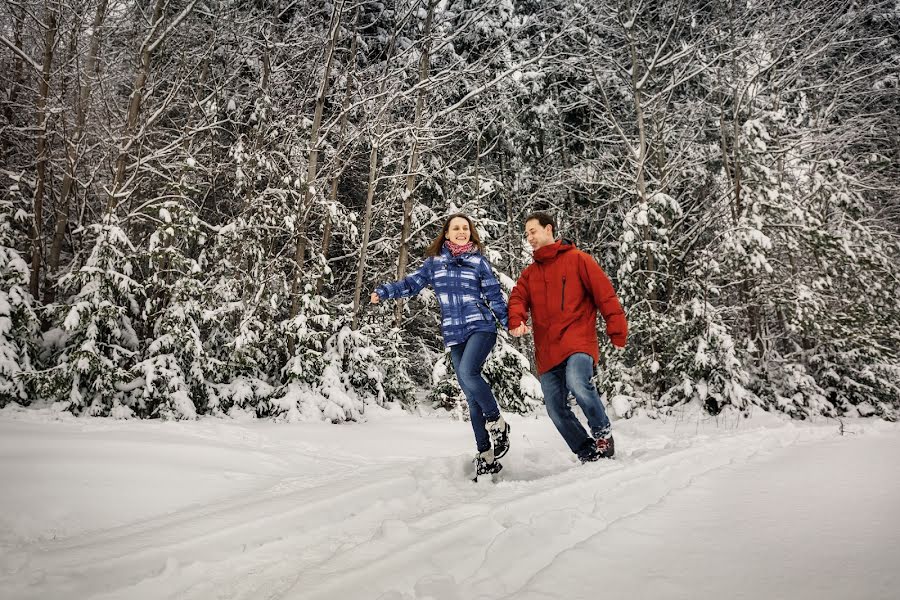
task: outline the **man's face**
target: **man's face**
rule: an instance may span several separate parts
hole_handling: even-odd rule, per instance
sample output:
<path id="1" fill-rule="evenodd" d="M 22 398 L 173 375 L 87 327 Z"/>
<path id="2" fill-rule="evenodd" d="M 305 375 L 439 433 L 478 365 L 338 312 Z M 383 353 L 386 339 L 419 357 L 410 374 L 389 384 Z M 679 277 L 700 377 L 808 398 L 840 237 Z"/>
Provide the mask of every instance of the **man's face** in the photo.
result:
<path id="1" fill-rule="evenodd" d="M 541 226 L 540 222 L 536 219 L 531 219 L 525 223 L 525 234 L 526 240 L 534 251 L 542 247 L 550 244 L 554 242 L 554 238 L 552 225 Z"/>

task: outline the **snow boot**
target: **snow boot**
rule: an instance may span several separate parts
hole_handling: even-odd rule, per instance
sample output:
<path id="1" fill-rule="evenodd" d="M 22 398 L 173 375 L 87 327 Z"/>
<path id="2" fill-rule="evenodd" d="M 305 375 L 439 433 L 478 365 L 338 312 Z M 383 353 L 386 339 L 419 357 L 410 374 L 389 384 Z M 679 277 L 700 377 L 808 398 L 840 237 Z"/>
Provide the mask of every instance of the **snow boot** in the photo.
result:
<path id="1" fill-rule="evenodd" d="M 473 481 L 477 481 L 480 475 L 494 474 L 500 472 L 502 466 L 495 458 L 492 448 L 478 454 L 473 461 L 475 465 L 476 472 Z"/>
<path id="2" fill-rule="evenodd" d="M 614 440 L 611 434 L 607 434 L 594 440 L 587 440 L 577 454 L 578 459 L 583 463 L 594 462 L 601 459 L 610 459 L 614 458 L 615 451 Z"/>
<path id="3" fill-rule="evenodd" d="M 607 434 L 596 439 L 596 447 L 598 458 L 613 459 L 615 454 L 615 446 L 612 434 Z"/>
<path id="4" fill-rule="evenodd" d="M 485 424 L 485 428 L 488 432 L 491 439 L 494 452 L 494 458 L 498 459 L 503 457 L 509 451 L 510 441 L 509 437 L 510 427 L 501 415 L 496 419 Z"/>
<path id="5" fill-rule="evenodd" d="M 578 459 L 582 464 L 590 462 L 595 462 L 601 458 L 600 454 L 597 449 L 596 443 L 593 439 L 589 439 L 582 445 L 576 454 Z"/>

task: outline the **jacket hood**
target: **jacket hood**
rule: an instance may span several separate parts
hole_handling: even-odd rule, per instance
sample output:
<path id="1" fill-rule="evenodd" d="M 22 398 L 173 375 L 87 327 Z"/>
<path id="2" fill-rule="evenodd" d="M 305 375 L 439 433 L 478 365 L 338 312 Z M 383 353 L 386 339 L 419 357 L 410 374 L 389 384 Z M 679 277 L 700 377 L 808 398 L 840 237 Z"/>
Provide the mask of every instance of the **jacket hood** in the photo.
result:
<path id="1" fill-rule="evenodd" d="M 533 252 L 533 257 L 536 262 L 545 262 L 552 261 L 560 254 L 575 249 L 575 245 L 571 241 L 564 239 L 560 239 L 553 243 L 538 249 Z"/>

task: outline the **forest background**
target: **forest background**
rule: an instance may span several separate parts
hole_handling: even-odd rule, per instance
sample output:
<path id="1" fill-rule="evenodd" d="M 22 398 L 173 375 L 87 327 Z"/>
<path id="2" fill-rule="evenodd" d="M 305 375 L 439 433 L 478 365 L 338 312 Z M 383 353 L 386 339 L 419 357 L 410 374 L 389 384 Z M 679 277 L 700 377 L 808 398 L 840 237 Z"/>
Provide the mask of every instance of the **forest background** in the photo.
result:
<path id="1" fill-rule="evenodd" d="M 630 344 L 617 354 L 602 336 L 598 382 L 617 417 L 664 415 L 693 402 L 711 414 L 757 406 L 801 418 L 817 415 L 899 417 L 900 396 L 900 5 L 894 0 L 525 1 L 497 0 L 273 1 L 259 0 L 2 0 L 0 15 L 0 403 L 47 404 L 78 414 L 173 418 L 244 412 L 275 419 L 361 420 L 368 403 L 442 406 L 464 416 L 464 402 L 441 344 L 436 299 L 427 292 L 408 302 L 370 307 L 366 296 L 378 283 L 401 277 L 419 264 L 445 216 L 460 210 L 474 217 L 506 293 L 531 258 L 522 238 L 523 217 L 536 209 L 554 213 L 562 235 L 595 257 L 613 280 L 630 320 Z M 502 335 L 485 369 L 505 410 L 528 412 L 540 403 L 529 343 Z"/>

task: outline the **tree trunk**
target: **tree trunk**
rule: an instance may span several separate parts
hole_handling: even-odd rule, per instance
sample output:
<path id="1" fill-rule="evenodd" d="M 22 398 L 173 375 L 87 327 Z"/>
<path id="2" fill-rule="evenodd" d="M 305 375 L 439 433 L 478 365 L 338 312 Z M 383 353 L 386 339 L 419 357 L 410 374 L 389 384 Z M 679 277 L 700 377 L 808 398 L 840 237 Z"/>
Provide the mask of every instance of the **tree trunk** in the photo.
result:
<path id="1" fill-rule="evenodd" d="M 328 40 L 326 44 L 325 55 L 325 66 L 316 103 L 310 141 L 310 153 L 305 191 L 298 211 L 296 240 L 296 248 L 294 257 L 295 267 L 291 290 L 292 301 L 290 315 L 292 319 L 299 313 L 300 299 L 300 282 L 303 276 L 303 270 L 307 244 L 306 235 L 308 223 L 308 217 L 311 207 L 317 168 L 319 133 L 325 101 L 329 87 L 329 80 L 344 2 L 342 1 L 333 8 Z"/>
<path id="2" fill-rule="evenodd" d="M 645 169 L 648 149 L 646 128 L 638 68 L 639 63 L 635 44 L 629 34 L 629 41 L 632 64 L 631 72 L 636 122 L 639 134 L 636 162 L 636 192 L 641 203 L 645 205 L 648 201 L 645 176 Z M 649 247 L 651 236 L 649 225 L 643 225 L 642 230 L 643 241 L 648 245 L 645 255 L 648 273 L 652 276 L 655 271 L 655 258 Z M 657 309 L 657 292 L 654 285 L 648 292 L 649 305 L 652 311 Z"/>
<path id="3" fill-rule="evenodd" d="M 480 199 L 480 167 L 481 145 L 481 138 L 482 132 L 479 131 L 476 141 L 476 152 L 474 168 L 475 174 L 475 185 L 474 185 L 476 205 Z"/>
<path id="4" fill-rule="evenodd" d="M 117 197 L 125 181 L 125 170 L 128 157 L 132 146 L 136 141 L 133 136 L 136 130 L 141 110 L 144 92 L 150 69 L 150 62 L 154 51 L 165 39 L 192 11 L 198 0 L 191 0 L 164 30 L 159 31 L 165 9 L 169 4 L 169 0 L 156 0 L 152 16 L 150 28 L 141 46 L 139 57 L 140 65 L 132 90 L 126 122 L 123 133 L 123 139 L 116 162 L 114 177 L 111 187 L 108 201 L 107 212 L 113 213 L 118 206 L 119 202 Z"/>
<path id="5" fill-rule="evenodd" d="M 514 275 L 517 258 L 521 250 L 520 244 L 517 243 L 519 239 L 518 232 L 519 225 L 516 221 L 512 203 L 506 165 L 506 149 L 501 147 L 499 155 L 501 180 L 505 201 L 507 225 L 507 269 L 509 274 L 514 280 L 517 279 Z"/>
<path id="6" fill-rule="evenodd" d="M 71 141 L 67 143 L 67 170 L 64 176 L 56 213 L 56 225 L 50 254 L 48 258 L 48 274 L 54 277 L 59 266 L 61 251 L 68 222 L 70 196 L 74 187 L 75 175 L 79 161 L 79 152 L 81 148 L 92 89 L 93 77 L 99 52 L 100 38 L 100 29 L 106 14 L 108 0 L 101 0 L 97 6 L 91 30 L 89 49 L 82 80 L 76 101 L 76 119 Z M 55 296 L 55 285 L 48 285 L 45 291 L 45 303 L 52 302 Z"/>
<path id="7" fill-rule="evenodd" d="M 371 229 L 372 209 L 377 178 L 378 150 L 380 145 L 384 139 L 383 133 L 384 125 L 379 119 L 372 127 L 377 132 L 371 136 L 370 163 L 368 182 L 366 207 L 364 212 L 363 237 L 359 251 L 359 255 L 354 293 L 353 319 L 352 328 L 357 328 L 359 324 L 359 316 L 362 300 L 362 289 L 364 278 L 365 265 L 368 251 L 368 241 Z M 385 61 L 385 73 L 378 87 L 378 96 L 381 97 L 387 84 L 387 68 L 392 58 L 396 43 L 397 29 L 395 29 L 392 34 L 387 46 L 387 51 Z"/>
<path id="8" fill-rule="evenodd" d="M 15 51 L 13 74 L 7 101 L 4 104 L 4 115 L 8 123 L 12 124 L 16 122 L 15 115 L 15 105 L 19 91 L 24 85 L 24 69 L 25 63 L 21 56 L 24 52 L 22 34 L 26 13 L 23 6 L 20 13 L 13 12 L 14 22 L 12 26 L 13 30 L 13 44 Z M 2 140 L 2 155 L 0 155 L 0 162 L 4 161 L 12 147 L 12 141 L 8 136 L 4 136 Z"/>
<path id="9" fill-rule="evenodd" d="M 430 0 L 423 30 L 424 43 L 419 65 L 419 74 L 418 83 L 421 87 L 418 92 L 415 113 L 412 147 L 407 175 L 403 209 L 401 236 L 397 270 L 397 279 L 404 277 L 408 264 L 409 242 L 411 227 L 411 217 L 414 204 L 413 192 L 415 187 L 419 156 L 418 135 L 421 123 L 426 93 L 424 82 L 428 79 L 430 67 L 431 29 L 434 11 L 437 4 L 436 0 Z M 401 321 L 403 309 L 403 301 L 399 299 L 396 303 L 395 316 L 395 326 L 399 326 Z"/>
<path id="10" fill-rule="evenodd" d="M 151 25 L 151 30 L 141 47 L 139 58 L 140 64 L 132 90 L 122 143 L 116 161 L 114 178 L 111 186 L 108 200 L 107 211 L 112 214 L 118 205 L 117 195 L 124 181 L 125 170 L 128 154 L 133 141 L 131 137 L 135 130 L 140 113 L 143 94 L 149 72 L 152 49 L 151 39 L 162 18 L 163 9 L 166 4 L 166 0 L 156 0 Z"/>
<path id="11" fill-rule="evenodd" d="M 352 329 L 358 329 L 359 315 L 361 306 L 363 281 L 368 248 L 372 216 L 372 208 L 375 188 L 378 157 L 378 142 L 373 141 L 370 153 L 368 186 L 366 203 L 364 212 L 363 231 L 359 254 L 354 292 L 353 316 Z"/>
<path id="12" fill-rule="evenodd" d="M 57 29 L 57 12 L 46 3 L 45 8 L 43 62 L 37 102 L 37 111 L 38 131 L 36 151 L 36 183 L 33 202 L 34 220 L 32 230 L 32 266 L 30 284 L 30 290 L 34 298 L 38 298 L 40 289 L 40 275 L 42 264 L 43 230 L 43 206 L 46 184 L 48 155 L 47 136 L 49 113 L 47 109 L 53 53 Z"/>
<path id="13" fill-rule="evenodd" d="M 358 22 L 359 9 L 357 9 L 353 18 L 352 38 L 346 78 L 346 87 L 342 107 L 337 143 L 340 144 L 343 140 L 349 116 L 349 108 L 352 96 L 354 83 L 353 79 L 355 70 L 358 47 L 357 22 Z M 333 224 L 331 213 L 326 212 L 326 221 L 323 228 L 322 251 L 323 257 L 327 257 L 331 241 Z M 345 159 L 336 170 L 332 178 L 329 198 L 332 205 L 336 204 L 339 182 L 347 162 Z M 324 284 L 324 275 L 319 277 L 316 286 L 316 293 L 321 294 Z"/>

